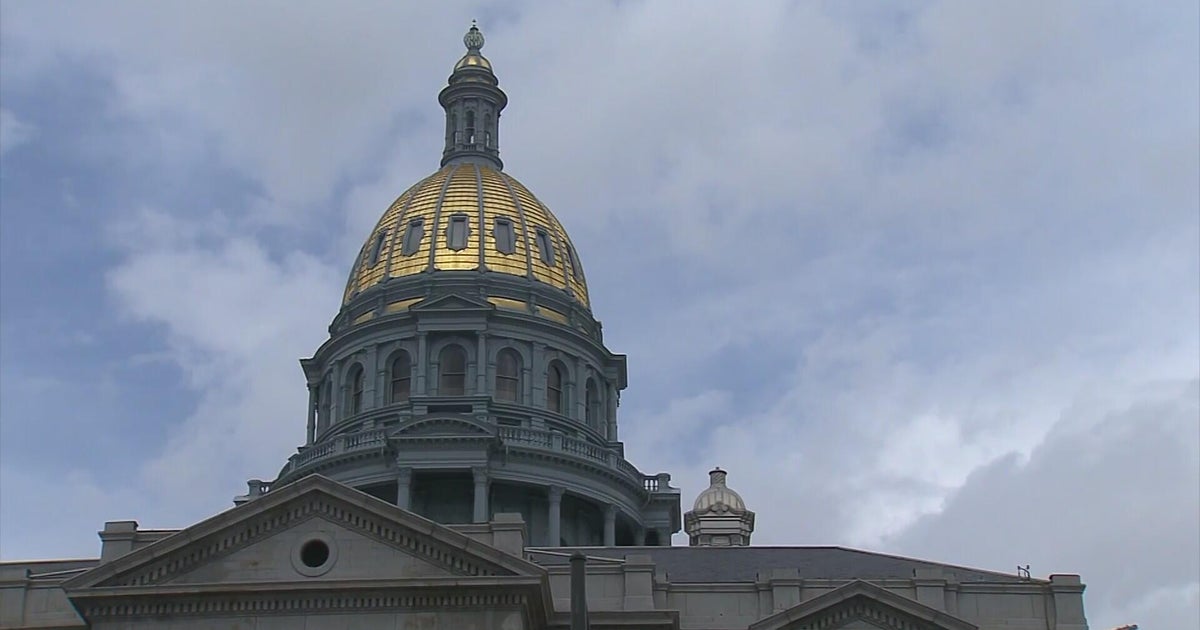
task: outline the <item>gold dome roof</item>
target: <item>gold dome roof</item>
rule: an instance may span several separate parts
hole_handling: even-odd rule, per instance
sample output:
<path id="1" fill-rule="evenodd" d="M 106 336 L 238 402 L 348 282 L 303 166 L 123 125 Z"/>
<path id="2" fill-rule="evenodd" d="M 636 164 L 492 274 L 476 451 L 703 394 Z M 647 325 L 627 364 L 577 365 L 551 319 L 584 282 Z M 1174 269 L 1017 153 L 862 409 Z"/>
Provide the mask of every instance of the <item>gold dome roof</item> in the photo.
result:
<path id="1" fill-rule="evenodd" d="M 344 304 L 360 293 L 391 278 L 411 276 L 428 271 L 485 271 L 521 276 L 561 289 L 584 307 L 589 308 L 586 281 L 577 254 L 564 229 L 548 208 L 517 180 L 489 165 L 466 162 L 451 163 L 409 188 L 386 210 L 366 241 L 351 272 L 344 295 Z"/>

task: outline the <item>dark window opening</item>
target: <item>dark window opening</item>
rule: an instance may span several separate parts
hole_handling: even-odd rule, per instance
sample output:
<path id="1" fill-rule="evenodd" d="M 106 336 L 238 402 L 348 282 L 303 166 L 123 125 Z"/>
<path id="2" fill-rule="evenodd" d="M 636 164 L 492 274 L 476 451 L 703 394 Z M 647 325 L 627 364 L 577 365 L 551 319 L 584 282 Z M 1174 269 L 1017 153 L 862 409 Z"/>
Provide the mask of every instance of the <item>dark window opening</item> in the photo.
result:
<path id="1" fill-rule="evenodd" d="M 548 265 L 554 265 L 554 250 L 552 242 L 548 233 L 543 228 L 538 228 L 536 238 L 537 244 L 542 262 Z"/>
<path id="2" fill-rule="evenodd" d="M 599 399 L 595 381 L 590 378 L 587 382 L 585 394 L 585 421 L 588 426 L 598 430 L 600 423 L 600 412 Z"/>
<path id="3" fill-rule="evenodd" d="M 349 414 L 356 414 L 362 411 L 364 388 L 364 372 L 361 366 L 356 366 L 351 373 L 351 394 L 348 403 L 348 408 L 347 410 Z"/>
<path id="4" fill-rule="evenodd" d="M 497 361 L 497 366 L 495 392 L 495 399 L 515 402 L 519 400 L 520 394 L 520 359 L 516 352 L 509 348 L 500 352 Z"/>
<path id="5" fill-rule="evenodd" d="M 576 280 L 582 280 L 582 272 L 574 248 L 568 243 L 566 250 L 572 270 L 572 273 Z"/>
<path id="6" fill-rule="evenodd" d="M 496 244 L 496 249 L 503 254 L 511 254 L 515 252 L 515 235 L 512 221 L 504 218 L 495 219 L 494 236 Z"/>
<path id="7" fill-rule="evenodd" d="M 406 231 L 402 245 L 402 254 L 407 256 L 416 253 L 419 249 L 421 240 L 423 236 L 423 219 L 417 219 L 410 222 Z"/>
<path id="8" fill-rule="evenodd" d="M 552 363 L 549 367 L 547 377 L 547 381 L 546 404 L 549 411 L 562 414 L 565 407 L 564 394 L 564 381 L 563 370 L 558 364 Z"/>
<path id="9" fill-rule="evenodd" d="M 464 395 L 466 378 L 466 353 L 460 346 L 452 345 L 442 350 L 439 362 L 439 372 L 438 391 L 439 395 L 448 396 Z"/>
<path id="10" fill-rule="evenodd" d="M 300 557 L 303 564 L 310 568 L 318 568 L 324 565 L 330 557 L 330 550 L 328 546 L 324 541 L 318 540 L 310 540 L 303 545 L 300 552 Z"/>
<path id="11" fill-rule="evenodd" d="M 402 350 L 391 363 L 390 374 L 391 382 L 390 393 L 392 402 L 402 402 L 409 399 L 411 388 L 411 360 L 409 354 Z"/>
<path id="12" fill-rule="evenodd" d="M 387 232 L 386 230 L 381 230 L 378 234 L 373 245 L 369 261 L 369 266 L 375 266 L 379 261 L 383 245 L 385 241 Z"/>
<path id="13" fill-rule="evenodd" d="M 466 145 L 475 145 L 475 111 L 468 111 L 466 115 Z"/>
<path id="14" fill-rule="evenodd" d="M 456 251 L 466 248 L 469 232 L 468 219 L 466 215 L 455 215 L 451 217 L 449 225 L 447 227 L 447 239 L 449 248 Z"/>

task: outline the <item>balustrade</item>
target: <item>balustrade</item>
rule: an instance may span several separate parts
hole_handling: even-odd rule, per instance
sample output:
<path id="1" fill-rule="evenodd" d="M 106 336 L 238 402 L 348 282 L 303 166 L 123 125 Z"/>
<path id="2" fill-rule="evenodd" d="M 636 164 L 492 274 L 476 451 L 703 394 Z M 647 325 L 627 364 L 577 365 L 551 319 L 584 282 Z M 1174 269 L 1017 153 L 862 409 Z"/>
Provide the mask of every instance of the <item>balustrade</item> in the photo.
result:
<path id="1" fill-rule="evenodd" d="M 593 444 L 587 440 L 573 437 L 551 430 L 512 426 L 497 426 L 497 437 L 511 445 L 558 451 L 613 467 L 631 479 L 640 480 L 643 488 L 650 493 L 674 490 L 662 482 L 659 477 L 644 475 L 635 467 L 613 450 Z M 387 442 L 387 429 L 380 428 L 339 435 L 325 442 L 309 447 L 291 458 L 289 469 L 293 471 L 319 460 L 346 453 L 383 447 Z"/>

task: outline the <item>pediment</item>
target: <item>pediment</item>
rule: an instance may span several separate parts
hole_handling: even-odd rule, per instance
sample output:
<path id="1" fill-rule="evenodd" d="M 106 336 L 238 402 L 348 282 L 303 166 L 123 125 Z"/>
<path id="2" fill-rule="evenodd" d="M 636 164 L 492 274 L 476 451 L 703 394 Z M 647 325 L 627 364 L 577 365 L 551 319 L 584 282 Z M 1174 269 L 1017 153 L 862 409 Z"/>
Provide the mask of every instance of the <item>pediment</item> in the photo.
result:
<path id="1" fill-rule="evenodd" d="M 400 426 L 393 435 L 397 437 L 442 437 L 446 436 L 461 437 L 494 437 L 494 431 L 486 425 L 464 416 L 430 416 L 413 419 Z"/>
<path id="2" fill-rule="evenodd" d="M 266 583 L 292 581 L 494 577 L 543 575 L 541 568 L 382 501 L 315 474 L 222 513 L 139 550 L 100 566 L 63 583 L 69 594 L 93 588 L 144 587 L 206 583 Z M 320 563 L 320 548 L 305 560 L 303 547 L 313 541 L 323 543 L 330 561 Z"/>
<path id="3" fill-rule="evenodd" d="M 457 293 L 438 295 L 427 298 L 409 308 L 409 312 L 432 311 L 461 311 L 465 310 L 476 311 L 490 311 L 495 308 L 491 303 L 474 297 Z"/>
<path id="4" fill-rule="evenodd" d="M 808 630 L 817 628 L 828 630 L 977 630 L 976 625 L 864 581 L 857 580 L 759 621 L 750 626 L 749 630 Z"/>

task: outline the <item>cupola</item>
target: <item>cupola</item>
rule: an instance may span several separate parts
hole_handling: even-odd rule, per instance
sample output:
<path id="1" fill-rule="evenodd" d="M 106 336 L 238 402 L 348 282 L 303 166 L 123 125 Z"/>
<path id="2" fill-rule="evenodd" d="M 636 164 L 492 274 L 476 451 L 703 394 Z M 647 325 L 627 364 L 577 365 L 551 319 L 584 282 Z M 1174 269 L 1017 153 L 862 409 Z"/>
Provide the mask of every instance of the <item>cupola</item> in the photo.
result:
<path id="1" fill-rule="evenodd" d="M 746 508 L 744 501 L 738 493 L 726 485 L 727 472 L 718 467 L 710 472 L 710 486 L 700 493 L 695 500 L 693 509 L 684 515 L 684 523 L 690 546 L 744 546 L 749 545 L 754 526 L 754 513 Z"/>

